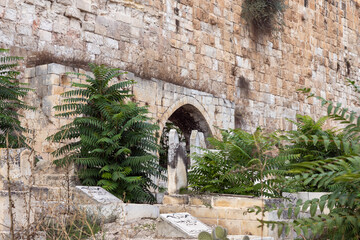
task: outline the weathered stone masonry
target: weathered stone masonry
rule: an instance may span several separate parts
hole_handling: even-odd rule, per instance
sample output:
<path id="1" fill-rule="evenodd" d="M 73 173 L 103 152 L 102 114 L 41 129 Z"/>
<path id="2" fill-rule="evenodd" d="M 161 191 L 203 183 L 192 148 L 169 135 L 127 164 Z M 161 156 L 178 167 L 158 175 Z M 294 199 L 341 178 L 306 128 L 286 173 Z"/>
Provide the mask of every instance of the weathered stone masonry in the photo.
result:
<path id="1" fill-rule="evenodd" d="M 295 90 L 304 87 L 311 87 L 320 95 L 343 103 L 353 108 L 352 89 L 343 83 L 346 77 L 357 80 L 360 78 L 359 61 L 360 44 L 359 25 L 359 0 L 326 0 L 308 1 L 308 6 L 301 0 L 289 0 L 285 18 L 285 29 L 275 37 L 263 36 L 255 36 L 240 16 L 242 0 L 194 0 L 138 0 L 0 0 L 0 46 L 12 48 L 12 53 L 26 57 L 27 66 L 32 66 L 55 62 L 74 67 L 88 61 L 109 64 L 132 72 L 145 81 L 153 78 L 209 93 L 236 103 L 236 125 L 250 130 L 259 125 L 272 128 L 291 128 L 284 118 L 294 118 L 296 113 L 319 114 L 323 111 L 314 100 L 306 100 Z"/>

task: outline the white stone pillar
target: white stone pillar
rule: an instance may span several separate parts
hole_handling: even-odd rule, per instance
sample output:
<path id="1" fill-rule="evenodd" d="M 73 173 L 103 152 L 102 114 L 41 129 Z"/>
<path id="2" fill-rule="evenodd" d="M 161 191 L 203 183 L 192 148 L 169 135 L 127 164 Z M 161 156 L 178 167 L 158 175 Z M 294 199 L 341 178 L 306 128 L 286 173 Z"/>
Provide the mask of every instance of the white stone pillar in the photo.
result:
<path id="1" fill-rule="evenodd" d="M 205 138 L 203 133 L 198 131 L 199 130 L 192 130 L 190 138 L 190 166 L 192 166 L 195 164 L 195 160 L 193 158 L 193 154 L 203 154 L 203 152 L 201 148 L 206 148 Z"/>
<path id="2" fill-rule="evenodd" d="M 171 129 L 169 133 L 169 139 L 168 162 L 168 194 L 174 194 L 178 193 L 181 188 L 187 188 L 187 175 L 186 156 L 186 152 L 184 147 L 179 141 L 179 137 L 177 132 L 175 129 Z"/>

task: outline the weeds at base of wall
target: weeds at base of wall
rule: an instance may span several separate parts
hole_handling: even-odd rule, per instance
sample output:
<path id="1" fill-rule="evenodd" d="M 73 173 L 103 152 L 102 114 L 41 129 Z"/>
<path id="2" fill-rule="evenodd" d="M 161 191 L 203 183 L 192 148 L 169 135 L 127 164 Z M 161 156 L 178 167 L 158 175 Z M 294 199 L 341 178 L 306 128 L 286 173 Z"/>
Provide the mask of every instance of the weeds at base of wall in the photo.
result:
<path id="1" fill-rule="evenodd" d="M 96 239 L 100 237 L 99 233 L 102 229 L 103 224 L 101 219 L 97 218 L 96 214 L 90 216 L 72 201 L 73 195 L 71 188 L 71 173 L 73 169 L 69 165 L 65 169 L 64 180 L 65 198 L 60 197 L 51 201 L 41 198 L 45 195 L 41 191 L 37 194 L 33 193 L 35 181 L 33 174 L 34 172 L 34 150 L 32 149 L 27 159 L 30 165 L 31 173 L 27 178 L 28 182 L 27 186 L 23 187 L 22 191 L 24 206 L 21 212 L 26 220 L 21 223 L 17 221 L 16 208 L 21 207 L 14 204 L 14 193 L 18 191 L 15 190 L 11 176 L 11 164 L 10 149 L 7 141 L 6 155 L 7 175 L 7 189 L 9 205 L 8 211 L 10 219 L 9 227 L 0 222 L 0 225 L 8 229 L 8 231 L 0 233 L 0 239 L 7 240 L 24 239 L 28 240 L 33 239 L 65 240 Z"/>

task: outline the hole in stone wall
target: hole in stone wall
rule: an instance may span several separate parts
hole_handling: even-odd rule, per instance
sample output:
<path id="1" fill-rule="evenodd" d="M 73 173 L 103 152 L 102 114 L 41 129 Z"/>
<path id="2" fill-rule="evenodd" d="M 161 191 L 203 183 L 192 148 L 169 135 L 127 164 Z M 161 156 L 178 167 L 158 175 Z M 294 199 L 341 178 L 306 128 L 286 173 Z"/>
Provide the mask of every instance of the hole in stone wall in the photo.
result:
<path id="1" fill-rule="evenodd" d="M 242 128 L 244 124 L 243 117 L 241 113 L 240 114 L 240 109 L 236 108 L 235 111 L 235 128 Z"/>
<path id="2" fill-rule="evenodd" d="M 180 23 L 178 19 L 176 19 L 175 22 L 176 28 L 176 32 L 179 33 L 179 27 Z"/>
<path id="3" fill-rule="evenodd" d="M 304 0 L 304 6 L 307 7 L 308 7 L 308 0 Z"/>
<path id="4" fill-rule="evenodd" d="M 179 15 L 179 10 L 176 6 L 174 9 L 174 13 L 177 15 Z"/>
<path id="5" fill-rule="evenodd" d="M 244 92 L 247 97 L 249 93 L 249 83 L 244 76 L 240 76 L 238 80 L 238 87 Z"/>
<path id="6" fill-rule="evenodd" d="M 349 61 L 347 61 L 349 60 L 345 58 L 346 70 L 346 75 L 350 75 L 351 69 L 351 65 Z"/>

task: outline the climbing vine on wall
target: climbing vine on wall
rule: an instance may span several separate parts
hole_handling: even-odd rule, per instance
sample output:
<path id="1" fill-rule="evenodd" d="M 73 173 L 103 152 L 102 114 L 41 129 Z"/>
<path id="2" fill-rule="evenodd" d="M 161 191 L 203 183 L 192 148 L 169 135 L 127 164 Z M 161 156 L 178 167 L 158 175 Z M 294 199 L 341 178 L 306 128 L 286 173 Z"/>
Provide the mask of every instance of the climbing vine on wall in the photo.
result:
<path id="1" fill-rule="evenodd" d="M 252 25 L 256 31 L 259 31 L 265 33 L 270 33 L 274 31 L 281 30 L 283 25 L 284 25 L 283 16 L 287 6 L 285 3 L 285 0 L 244 0 L 242 4 L 242 8 L 241 17 L 245 19 L 248 23 Z"/>

